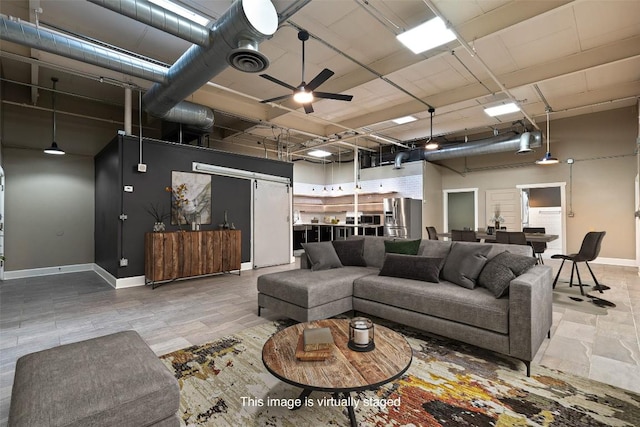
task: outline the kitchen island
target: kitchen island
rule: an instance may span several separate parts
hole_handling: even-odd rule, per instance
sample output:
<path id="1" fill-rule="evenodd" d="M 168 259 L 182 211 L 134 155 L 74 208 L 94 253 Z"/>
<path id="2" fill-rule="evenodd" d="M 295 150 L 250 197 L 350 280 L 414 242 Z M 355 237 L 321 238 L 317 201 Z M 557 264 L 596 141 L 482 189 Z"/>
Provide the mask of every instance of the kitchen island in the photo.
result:
<path id="1" fill-rule="evenodd" d="M 335 224 L 329 223 L 300 223 L 294 223 L 293 228 L 293 250 L 302 248 L 301 244 L 309 242 L 330 241 L 340 239 L 345 239 L 350 236 L 356 234 L 356 229 L 358 235 L 384 236 L 384 226 L 379 224 L 351 224 L 339 223 Z"/>

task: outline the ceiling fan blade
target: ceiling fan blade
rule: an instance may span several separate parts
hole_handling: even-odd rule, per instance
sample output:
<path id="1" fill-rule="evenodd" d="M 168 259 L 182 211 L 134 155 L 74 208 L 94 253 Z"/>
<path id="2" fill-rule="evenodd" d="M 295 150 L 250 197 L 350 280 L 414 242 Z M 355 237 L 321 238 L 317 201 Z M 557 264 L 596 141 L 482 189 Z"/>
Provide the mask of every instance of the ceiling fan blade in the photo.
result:
<path id="1" fill-rule="evenodd" d="M 306 91 L 307 90 L 311 90 L 312 91 L 334 75 L 334 72 L 326 68 L 325 68 L 305 86 Z"/>
<path id="2" fill-rule="evenodd" d="M 313 113 L 314 111 L 314 110 L 311 103 L 305 103 L 307 104 L 303 104 L 304 110 L 306 114 Z"/>
<path id="3" fill-rule="evenodd" d="M 260 101 L 260 103 L 264 103 L 275 102 L 283 100 L 289 98 L 293 96 L 292 94 L 287 94 L 289 95 L 285 95 L 272 98 Z"/>
<path id="4" fill-rule="evenodd" d="M 350 101 L 354 98 L 353 97 L 352 95 L 347 95 L 332 93 L 322 92 L 318 92 L 314 91 L 312 95 L 316 98 L 329 99 L 344 101 Z"/>
<path id="5" fill-rule="evenodd" d="M 275 83 L 287 88 L 293 91 L 297 90 L 297 88 L 286 83 L 278 79 L 267 74 L 260 74 L 260 76 Z"/>

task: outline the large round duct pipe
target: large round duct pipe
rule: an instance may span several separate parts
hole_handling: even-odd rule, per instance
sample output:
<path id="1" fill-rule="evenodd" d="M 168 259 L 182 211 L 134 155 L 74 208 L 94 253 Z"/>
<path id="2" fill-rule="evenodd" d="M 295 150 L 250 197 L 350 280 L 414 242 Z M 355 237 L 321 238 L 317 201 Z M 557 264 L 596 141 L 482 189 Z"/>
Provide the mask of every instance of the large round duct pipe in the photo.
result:
<path id="1" fill-rule="evenodd" d="M 533 131 L 515 135 L 502 135 L 495 137 L 460 144 L 452 147 L 448 147 L 433 151 L 424 150 L 423 154 L 423 158 L 428 161 L 433 161 L 444 160 L 454 158 L 491 154 L 510 151 L 516 152 L 522 150 L 521 142 L 528 140 L 529 148 L 539 148 L 542 143 L 542 136 L 540 131 Z"/>
<path id="2" fill-rule="evenodd" d="M 168 82 L 155 84 L 145 95 L 143 99 L 146 111 L 155 116 L 162 117 L 173 107 L 205 84 L 228 66 L 227 58 L 240 46 L 247 46 L 246 40 L 252 40 L 257 44 L 276 32 L 278 24 L 278 18 L 274 5 L 268 0 L 236 0 L 226 12 L 216 21 L 211 34 L 213 41 L 207 48 L 194 45 L 185 52 L 168 71 Z M 253 51 L 257 61 L 263 62 L 266 58 L 257 51 Z M 260 71 L 257 67 L 250 71 Z M 244 48 L 245 53 L 252 50 Z"/>
<path id="3" fill-rule="evenodd" d="M 36 26 L 30 23 L 26 22 L 0 14 L 0 39 L 16 43 L 104 68 L 128 75 L 159 83 L 166 81 L 167 73 L 167 68 L 114 50 L 51 30 Z"/>
<path id="4" fill-rule="evenodd" d="M 209 29 L 177 14 L 171 11 L 144 0 L 87 0 L 90 2 L 108 9 L 170 34 L 197 45 L 205 46 L 209 44 L 210 40 L 210 33 Z"/>
<path id="5" fill-rule="evenodd" d="M 213 112 L 210 108 L 197 104 L 192 103 L 184 100 L 169 110 L 165 115 L 159 118 L 167 121 L 179 123 L 187 125 L 191 125 L 202 130 L 207 130 L 212 128 L 214 124 L 214 116 Z"/>

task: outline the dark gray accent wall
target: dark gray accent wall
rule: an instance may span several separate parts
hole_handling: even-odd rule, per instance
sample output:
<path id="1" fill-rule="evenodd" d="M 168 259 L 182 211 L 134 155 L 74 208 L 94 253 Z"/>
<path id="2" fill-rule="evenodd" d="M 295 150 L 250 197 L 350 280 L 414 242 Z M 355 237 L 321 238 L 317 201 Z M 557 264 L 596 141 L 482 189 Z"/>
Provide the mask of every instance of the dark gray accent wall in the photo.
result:
<path id="1" fill-rule="evenodd" d="M 118 190 L 122 188 L 120 148 L 119 138 L 115 138 L 94 157 L 95 175 L 95 220 L 94 243 L 95 263 L 102 267 L 114 277 L 118 277 L 118 258 L 119 250 L 118 243 L 121 239 L 121 227 L 117 219 L 121 210 L 121 201 L 122 193 Z"/>
<path id="2" fill-rule="evenodd" d="M 96 254 L 101 253 L 100 259 L 96 255 L 96 263 L 118 278 L 144 275 L 144 234 L 153 230 L 154 219 L 145 209 L 154 203 L 169 213 L 171 206 L 171 196 L 164 188 L 172 185 L 172 171 L 192 172 L 192 161 L 289 178 L 293 181 L 293 165 L 290 163 L 235 154 L 199 147 L 144 139 L 142 145 L 143 163 L 147 165 L 147 173 L 136 172 L 140 154 L 140 143 L 136 137 L 119 136 L 96 157 L 96 225 L 102 216 L 109 225 L 96 232 Z M 212 189 L 212 224 L 200 226 L 202 230 L 216 230 L 224 220 L 224 212 L 227 211 L 228 221 L 242 231 L 242 262 L 251 261 L 251 180 L 212 175 L 206 175 L 211 177 Z M 110 171 L 111 164 L 105 160 L 114 158 L 111 152 L 114 144 L 120 154 L 118 167 L 121 174 L 121 181 L 114 175 L 100 169 L 106 168 Z M 101 173 L 112 178 L 110 183 L 103 185 L 97 180 Z M 123 268 L 119 266 L 119 258 L 126 258 L 129 264 Z M 168 231 L 177 230 L 177 226 L 171 226 L 169 218 L 165 222 Z M 118 218 L 121 212 L 127 215 L 127 219 L 121 222 Z M 124 192 L 124 186 L 133 186 L 133 192 Z M 119 240 L 115 249 L 112 240 L 115 234 Z M 117 270 L 116 274 L 112 273 L 114 262 Z M 112 232 L 115 226 L 120 232 Z"/>

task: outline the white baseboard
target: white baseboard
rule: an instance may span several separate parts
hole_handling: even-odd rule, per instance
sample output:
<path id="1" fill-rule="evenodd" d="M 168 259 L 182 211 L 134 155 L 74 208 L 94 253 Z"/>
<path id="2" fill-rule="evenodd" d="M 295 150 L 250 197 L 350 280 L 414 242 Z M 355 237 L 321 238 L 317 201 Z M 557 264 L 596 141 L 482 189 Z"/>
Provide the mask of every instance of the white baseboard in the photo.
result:
<path id="1" fill-rule="evenodd" d="M 35 277 L 67 273 L 90 271 L 94 270 L 92 262 L 87 264 L 78 264 L 48 267 L 29 269 L 6 271 L 4 271 L 4 280 Z"/>
<path id="2" fill-rule="evenodd" d="M 93 270 L 109 284 L 114 288 L 118 287 L 117 286 L 117 279 L 106 270 L 97 264 L 93 263 Z"/>
<path id="3" fill-rule="evenodd" d="M 637 263 L 635 259 L 627 259 L 613 258 L 599 257 L 590 263 L 597 264 L 601 264 L 618 266 L 637 267 Z"/>

